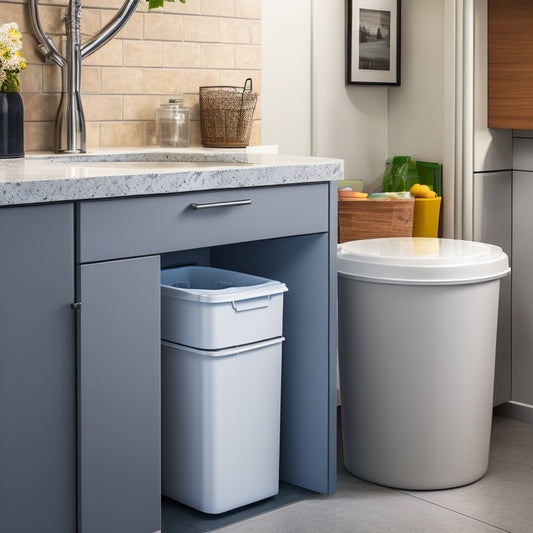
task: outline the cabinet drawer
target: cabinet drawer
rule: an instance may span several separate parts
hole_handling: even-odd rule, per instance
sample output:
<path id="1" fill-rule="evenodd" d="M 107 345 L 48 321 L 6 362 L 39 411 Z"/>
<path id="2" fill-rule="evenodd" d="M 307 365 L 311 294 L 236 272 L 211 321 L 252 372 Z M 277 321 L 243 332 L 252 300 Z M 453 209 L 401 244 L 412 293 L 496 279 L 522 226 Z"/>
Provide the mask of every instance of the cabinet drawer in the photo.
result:
<path id="1" fill-rule="evenodd" d="M 80 202 L 79 213 L 80 245 L 79 251 L 80 263 L 212 246 L 271 238 L 328 231 L 329 201 L 327 183 L 196 192 L 137 198 Z"/>

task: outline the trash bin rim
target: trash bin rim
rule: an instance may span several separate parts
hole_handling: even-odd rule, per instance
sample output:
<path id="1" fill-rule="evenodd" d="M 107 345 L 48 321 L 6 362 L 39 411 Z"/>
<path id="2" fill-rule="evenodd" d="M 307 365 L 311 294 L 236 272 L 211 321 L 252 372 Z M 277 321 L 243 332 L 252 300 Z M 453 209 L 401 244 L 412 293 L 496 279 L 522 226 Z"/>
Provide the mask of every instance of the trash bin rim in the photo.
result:
<path id="1" fill-rule="evenodd" d="M 184 266 L 161 270 L 161 292 L 162 296 L 204 303 L 225 303 L 276 295 L 288 291 L 285 283 L 249 274 L 211 267 L 195 266 Z M 236 282 L 236 286 L 220 289 L 212 289 L 177 287 L 170 284 L 173 274 L 177 272 L 183 272 L 185 278 L 187 273 L 202 272 L 220 273 L 224 277 Z"/>
<path id="2" fill-rule="evenodd" d="M 501 248 L 495 245 L 473 241 L 416 237 L 394 237 L 388 238 L 353 241 L 338 245 L 337 255 L 338 259 L 338 276 L 380 283 L 415 285 L 449 285 L 475 283 L 502 278 L 510 272 L 508 257 Z M 430 252 L 416 254 L 416 249 Z"/>
<path id="3" fill-rule="evenodd" d="M 185 352 L 189 352 L 195 356 L 218 357 L 222 357 L 240 354 L 259 349 L 281 343 L 285 341 L 285 337 L 282 336 L 247 344 L 220 349 L 216 349 L 212 350 L 202 349 L 176 343 L 161 340 L 162 346 L 174 347 Z"/>

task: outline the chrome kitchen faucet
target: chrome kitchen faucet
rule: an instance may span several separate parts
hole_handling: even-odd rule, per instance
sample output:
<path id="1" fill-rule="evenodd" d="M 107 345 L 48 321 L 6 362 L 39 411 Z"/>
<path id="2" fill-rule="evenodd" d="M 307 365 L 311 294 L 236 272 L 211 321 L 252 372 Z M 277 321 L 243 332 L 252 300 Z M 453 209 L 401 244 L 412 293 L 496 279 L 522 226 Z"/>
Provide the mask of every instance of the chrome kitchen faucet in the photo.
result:
<path id="1" fill-rule="evenodd" d="M 86 149 L 86 135 L 85 120 L 80 95 L 82 60 L 102 46 L 116 34 L 127 22 L 137 7 L 139 0 L 126 0 L 113 19 L 103 28 L 82 46 L 81 42 L 80 21 L 81 17 L 81 0 L 70 0 L 64 20 L 66 31 L 66 45 L 65 56 L 59 52 L 49 36 L 43 31 L 38 14 L 38 0 L 28 0 L 30 19 L 41 53 L 56 63 L 62 70 L 62 93 L 56 120 L 55 145 L 55 151 L 59 153 L 84 153 Z"/>

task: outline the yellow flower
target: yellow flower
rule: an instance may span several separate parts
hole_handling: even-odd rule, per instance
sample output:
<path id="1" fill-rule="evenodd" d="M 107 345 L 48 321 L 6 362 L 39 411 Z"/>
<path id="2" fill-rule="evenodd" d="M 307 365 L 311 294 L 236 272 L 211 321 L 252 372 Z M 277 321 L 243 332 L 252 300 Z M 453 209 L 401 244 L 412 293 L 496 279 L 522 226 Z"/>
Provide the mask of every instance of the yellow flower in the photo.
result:
<path id="1" fill-rule="evenodd" d="M 27 67 L 25 59 L 20 52 L 22 45 L 22 37 L 17 24 L 13 22 L 4 24 L 0 26 L 0 92 L 18 92 L 20 88 L 20 83 L 18 75 L 22 69 Z"/>
<path id="2" fill-rule="evenodd" d="M 21 40 L 21 34 L 18 30 L 13 27 L 10 27 L 8 30 L 8 34 L 10 39 L 14 42 L 17 42 Z"/>

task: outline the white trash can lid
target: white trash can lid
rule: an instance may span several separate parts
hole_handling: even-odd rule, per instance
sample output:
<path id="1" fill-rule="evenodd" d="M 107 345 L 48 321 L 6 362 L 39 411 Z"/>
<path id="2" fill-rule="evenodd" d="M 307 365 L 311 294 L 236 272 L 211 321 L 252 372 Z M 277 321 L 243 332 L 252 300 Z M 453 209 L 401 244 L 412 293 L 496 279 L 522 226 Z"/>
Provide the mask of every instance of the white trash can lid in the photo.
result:
<path id="1" fill-rule="evenodd" d="M 381 283 L 416 285 L 442 285 L 476 283 L 504 277 L 510 272 L 508 257 L 499 246 L 472 241 L 415 237 L 395 237 L 352 241 L 338 245 L 338 274 L 343 277 Z"/>

